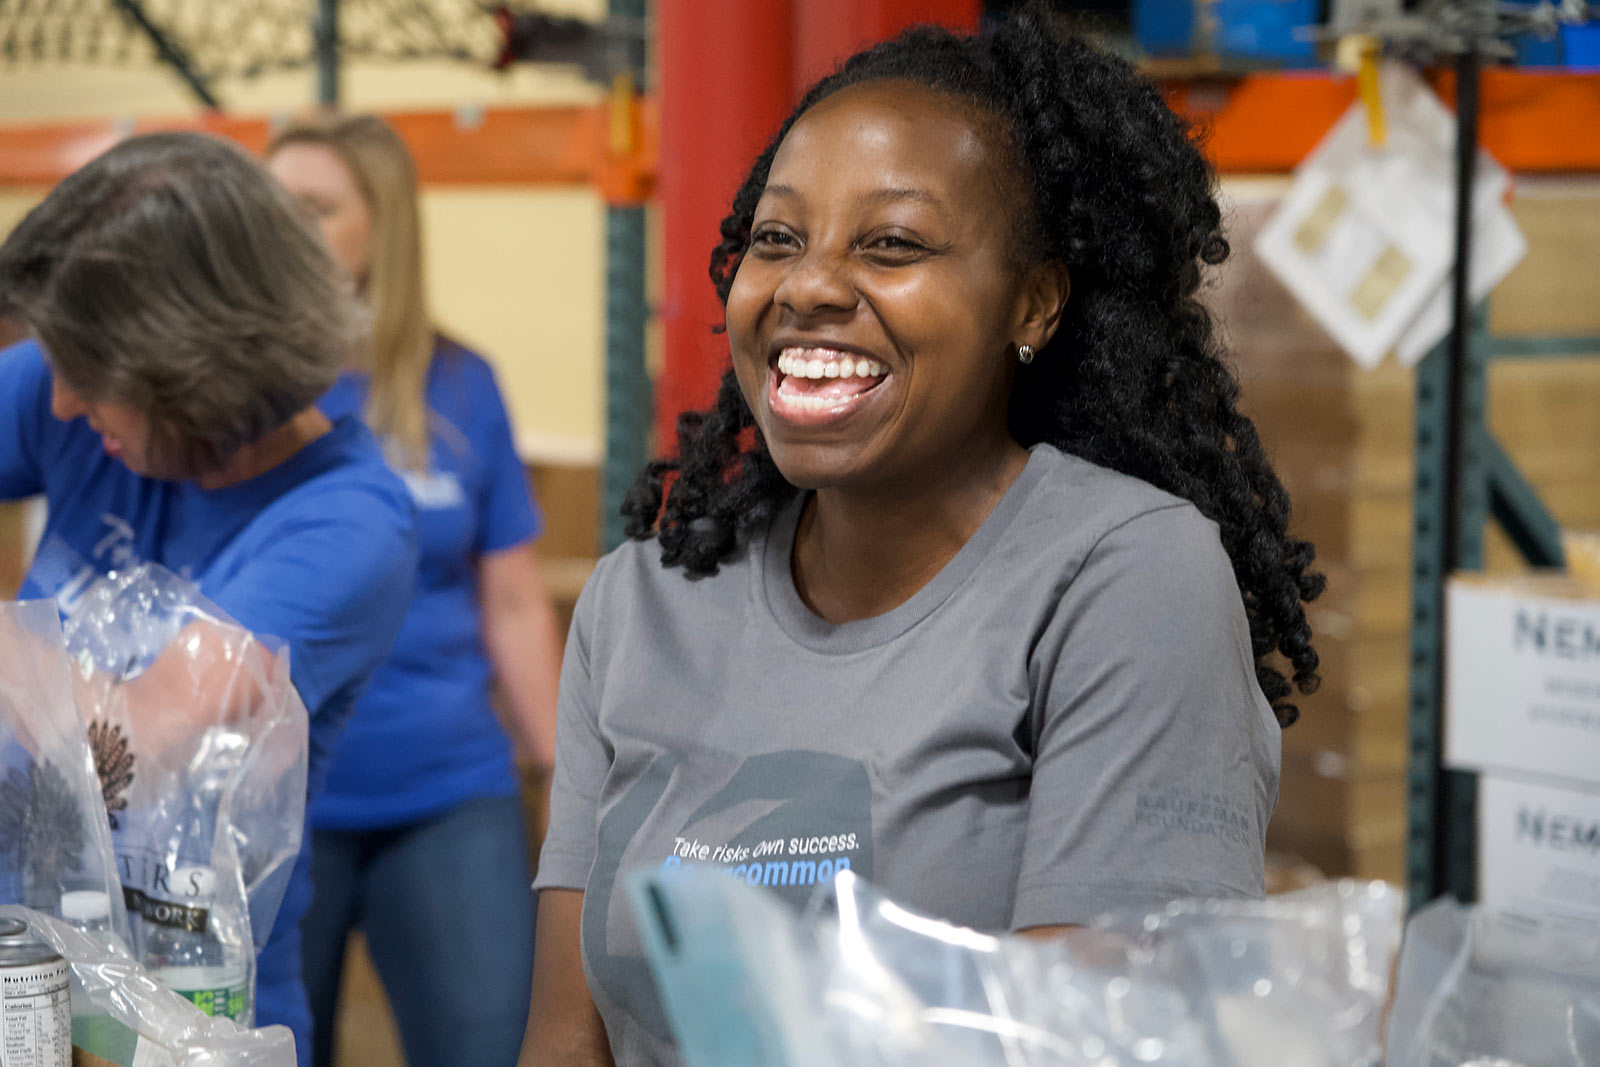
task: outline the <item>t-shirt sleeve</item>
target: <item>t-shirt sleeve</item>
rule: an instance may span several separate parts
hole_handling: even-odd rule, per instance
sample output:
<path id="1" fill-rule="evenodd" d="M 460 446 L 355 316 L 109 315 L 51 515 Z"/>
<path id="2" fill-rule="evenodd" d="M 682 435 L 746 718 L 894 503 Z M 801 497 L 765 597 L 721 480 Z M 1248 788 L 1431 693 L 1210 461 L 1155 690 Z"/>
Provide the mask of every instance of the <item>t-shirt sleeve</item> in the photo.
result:
<path id="1" fill-rule="evenodd" d="M 612 753 L 601 734 L 591 668 L 590 651 L 604 558 L 579 598 L 566 646 L 560 681 L 554 767 L 549 826 L 540 857 L 534 888 L 585 889 L 595 860 L 600 792 L 611 765 Z"/>
<path id="2" fill-rule="evenodd" d="M 44 492 L 45 465 L 42 457 L 46 437 L 55 421 L 50 414 L 50 373 L 36 342 L 25 341 L 0 351 L 0 499 L 18 499 Z"/>
<path id="3" fill-rule="evenodd" d="M 503 550 L 537 537 L 543 528 L 543 519 L 532 493 L 524 466 L 517 452 L 509 417 L 493 374 L 487 364 L 480 364 L 481 375 L 474 376 L 473 415 L 483 421 L 480 431 L 475 437 L 481 449 L 484 468 L 479 520 L 478 550 L 485 553 Z"/>
<path id="4" fill-rule="evenodd" d="M 205 591 L 218 606 L 251 631 L 274 636 L 288 643 L 293 681 L 313 718 L 328 704 L 329 698 L 354 683 L 361 685 L 387 654 L 410 600 L 416 567 L 416 545 L 413 533 L 402 525 L 308 517 L 285 526 L 221 587 Z"/>
<path id="5" fill-rule="evenodd" d="M 1215 526 L 1188 505 L 1175 505 L 1130 519 L 1101 538 L 1067 587 L 1030 660 L 1035 761 L 1026 837 L 1012 920 L 1013 927 L 1086 923 L 1108 909 L 1158 908 L 1179 897 L 1259 897 L 1263 891 L 1265 827 L 1276 800 L 1280 746 L 1279 730 L 1256 680 L 1248 626 L 1235 578 Z"/>

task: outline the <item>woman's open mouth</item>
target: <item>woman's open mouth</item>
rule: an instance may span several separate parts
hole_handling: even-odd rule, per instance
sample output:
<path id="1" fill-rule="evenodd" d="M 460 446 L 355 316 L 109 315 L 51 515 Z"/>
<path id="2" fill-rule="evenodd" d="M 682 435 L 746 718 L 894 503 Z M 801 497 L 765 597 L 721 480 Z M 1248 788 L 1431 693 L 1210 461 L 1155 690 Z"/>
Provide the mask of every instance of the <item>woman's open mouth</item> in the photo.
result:
<path id="1" fill-rule="evenodd" d="M 861 355 L 829 348 L 791 346 L 781 350 L 769 369 L 768 403 L 773 415 L 792 424 L 810 426 L 824 425 L 850 417 L 891 375 L 881 362 Z"/>

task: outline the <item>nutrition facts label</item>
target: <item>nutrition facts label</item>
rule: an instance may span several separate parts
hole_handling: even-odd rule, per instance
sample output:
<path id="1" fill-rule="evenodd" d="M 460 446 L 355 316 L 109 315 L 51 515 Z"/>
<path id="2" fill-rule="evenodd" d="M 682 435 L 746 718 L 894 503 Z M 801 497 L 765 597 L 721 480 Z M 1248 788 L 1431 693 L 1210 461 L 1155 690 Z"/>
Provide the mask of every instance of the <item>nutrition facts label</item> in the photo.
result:
<path id="1" fill-rule="evenodd" d="M 45 963 L 0 968 L 0 1067 L 67 1067 L 71 1060 L 71 1009 L 67 963 L 59 959 Z"/>

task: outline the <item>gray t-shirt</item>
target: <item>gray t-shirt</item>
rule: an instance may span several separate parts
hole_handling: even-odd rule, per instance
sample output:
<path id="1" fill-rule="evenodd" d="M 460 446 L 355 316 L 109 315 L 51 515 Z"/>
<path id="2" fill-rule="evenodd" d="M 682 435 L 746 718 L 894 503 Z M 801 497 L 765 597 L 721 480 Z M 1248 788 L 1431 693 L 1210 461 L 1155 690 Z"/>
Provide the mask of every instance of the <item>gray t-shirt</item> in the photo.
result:
<path id="1" fill-rule="evenodd" d="M 579 599 L 563 666 L 551 822 L 535 886 L 585 890 L 582 930 L 586 971 L 619 1067 L 678 1063 L 618 873 L 701 863 L 803 903 L 816 884 L 847 867 L 911 909 L 987 931 L 1087 922 L 1106 909 L 1155 908 L 1178 896 L 1260 896 L 1265 829 L 1277 795 L 1280 731 L 1256 682 L 1245 610 L 1216 527 L 1187 502 L 1044 445 L 1035 447 L 1024 470 L 971 540 L 928 585 L 888 614 L 834 626 L 811 613 L 792 583 L 791 552 L 801 501 L 796 499 L 715 576 L 692 580 L 661 565 L 655 542 L 631 543 L 604 558 Z"/>

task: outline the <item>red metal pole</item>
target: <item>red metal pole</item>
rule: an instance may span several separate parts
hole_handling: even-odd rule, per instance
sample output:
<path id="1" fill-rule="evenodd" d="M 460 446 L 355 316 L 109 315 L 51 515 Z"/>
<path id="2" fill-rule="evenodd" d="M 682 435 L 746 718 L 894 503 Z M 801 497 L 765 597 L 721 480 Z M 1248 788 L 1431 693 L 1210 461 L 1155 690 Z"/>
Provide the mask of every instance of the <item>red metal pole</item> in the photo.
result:
<path id="1" fill-rule="evenodd" d="M 656 391 L 657 450 L 675 452 L 674 420 L 680 411 L 708 407 L 729 357 L 724 336 L 711 332 L 724 318 L 707 274 L 710 253 L 740 180 L 792 105 L 792 37 L 791 0 L 661 0 L 657 6 L 660 48 L 661 156 L 659 189 L 663 215 L 664 292 L 661 314 L 665 358 Z"/>
<path id="2" fill-rule="evenodd" d="M 981 12 L 982 0 L 792 0 L 795 20 L 795 87 L 797 96 L 817 80 L 832 71 L 839 62 L 868 45 L 891 37 L 917 23 L 935 23 L 966 32 L 976 29 Z"/>

